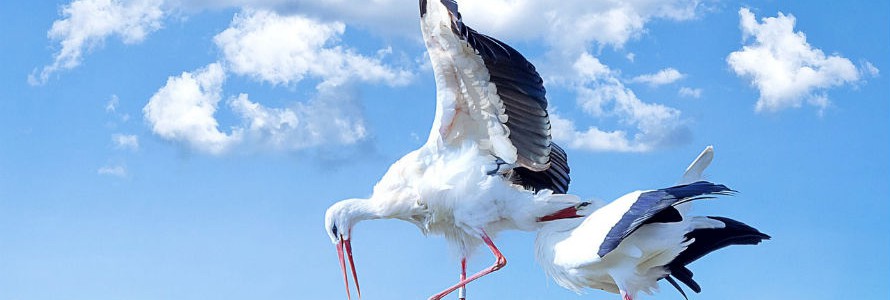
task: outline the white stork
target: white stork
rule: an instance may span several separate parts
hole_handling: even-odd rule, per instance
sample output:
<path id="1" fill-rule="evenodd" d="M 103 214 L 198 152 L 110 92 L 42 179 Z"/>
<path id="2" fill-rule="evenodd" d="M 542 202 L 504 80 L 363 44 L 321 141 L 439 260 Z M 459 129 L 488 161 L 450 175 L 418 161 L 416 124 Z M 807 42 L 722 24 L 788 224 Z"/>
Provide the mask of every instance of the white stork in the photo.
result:
<path id="1" fill-rule="evenodd" d="M 461 256 L 461 277 L 458 283 L 429 298 L 438 299 L 459 288 L 463 299 L 464 285 L 503 267 L 507 261 L 492 241 L 494 235 L 505 229 L 536 230 L 542 221 L 578 216 L 574 213 L 579 202 L 576 196 L 565 195 L 569 182 L 569 171 L 564 151 L 552 143 L 543 81 L 532 64 L 513 48 L 495 39 L 477 32 L 464 25 L 455 0 L 420 0 L 421 29 L 434 71 L 437 89 L 436 115 L 427 141 L 421 148 L 409 153 L 393 164 L 373 189 L 373 194 L 367 199 L 348 199 L 336 203 L 327 210 L 325 218 L 326 229 L 338 252 L 349 298 L 349 285 L 344 254 L 348 258 L 356 288 L 360 296 L 352 255 L 350 231 L 355 224 L 364 220 L 387 218 L 404 220 L 416 225 L 425 233 L 443 235 Z M 466 278 L 465 262 L 468 255 L 481 244 L 485 244 L 496 258 L 494 265 Z"/>
<path id="2" fill-rule="evenodd" d="M 598 289 L 622 295 L 622 300 L 632 300 L 640 290 L 650 295 L 657 287 L 657 281 L 664 278 L 686 298 L 685 293 L 676 281 L 681 281 L 697 293 L 701 290 L 686 265 L 711 252 L 730 245 L 753 245 L 771 237 L 743 223 L 724 217 L 691 216 L 687 214 L 691 200 L 712 198 L 716 195 L 726 195 L 735 192 L 725 186 L 700 180 L 701 174 L 713 157 L 713 148 L 708 146 L 687 170 L 682 185 L 657 190 L 632 192 L 598 209 L 590 207 L 579 211 L 585 218 L 565 219 L 549 222 L 538 231 L 536 242 L 536 258 L 546 273 L 562 286 L 579 293 L 585 288 Z"/>

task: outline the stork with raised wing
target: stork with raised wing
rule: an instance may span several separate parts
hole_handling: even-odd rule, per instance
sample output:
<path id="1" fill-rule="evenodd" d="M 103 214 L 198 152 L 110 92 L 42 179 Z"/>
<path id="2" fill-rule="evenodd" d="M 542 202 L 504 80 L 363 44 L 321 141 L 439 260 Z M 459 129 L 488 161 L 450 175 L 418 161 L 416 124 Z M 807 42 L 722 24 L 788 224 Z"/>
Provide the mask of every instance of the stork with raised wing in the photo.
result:
<path id="1" fill-rule="evenodd" d="M 428 139 L 424 145 L 395 162 L 373 189 L 373 194 L 367 199 L 350 199 L 337 202 L 326 211 L 325 228 L 338 251 L 348 298 L 350 290 L 346 265 L 347 258 L 359 296 L 360 291 L 352 257 L 351 230 L 360 221 L 385 218 L 405 220 L 419 227 L 422 232 L 445 237 L 461 256 L 461 275 L 458 283 L 431 297 L 439 299 L 457 289 L 461 289 L 460 297 L 464 298 L 463 287 L 471 281 L 504 267 L 506 260 L 492 240 L 499 231 L 510 229 L 533 231 L 544 221 L 576 217 L 577 197 L 565 195 L 569 182 L 569 171 L 565 152 L 552 142 L 543 81 L 531 63 L 509 45 L 477 32 L 464 24 L 455 1 L 450 0 L 420 0 L 421 29 L 433 68 L 437 88 L 435 117 Z M 466 277 L 466 258 L 481 244 L 485 244 L 496 258 L 493 266 Z"/>
<path id="2" fill-rule="evenodd" d="M 712 198 L 716 195 L 726 195 L 735 192 L 725 186 L 700 180 L 702 173 L 713 159 L 713 148 L 708 146 L 687 169 L 681 185 L 649 191 L 638 191 L 627 194 L 604 206 L 597 208 L 589 206 L 579 211 L 585 218 L 566 219 L 549 222 L 538 231 L 536 242 L 536 258 L 546 273 L 561 286 L 579 293 L 586 288 L 598 289 L 618 294 L 625 300 L 633 300 L 639 291 L 650 294 L 658 288 L 657 281 L 664 278 L 686 298 L 685 292 L 676 281 L 679 280 L 697 293 L 702 290 L 692 277 L 692 272 L 687 268 L 688 264 L 714 251 L 730 245 L 755 245 L 771 237 L 745 224 L 725 217 L 691 216 L 688 212 L 691 201 Z"/>

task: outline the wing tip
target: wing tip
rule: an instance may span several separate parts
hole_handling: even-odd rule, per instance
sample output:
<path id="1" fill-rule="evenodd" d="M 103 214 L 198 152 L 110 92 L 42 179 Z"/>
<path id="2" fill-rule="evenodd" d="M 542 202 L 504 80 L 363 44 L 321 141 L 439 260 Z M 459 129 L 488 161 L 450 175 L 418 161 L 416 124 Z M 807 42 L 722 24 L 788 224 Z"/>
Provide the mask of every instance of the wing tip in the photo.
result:
<path id="1" fill-rule="evenodd" d="M 701 180 L 703 173 L 711 163 L 713 159 L 714 155 L 714 147 L 710 145 L 706 147 L 686 169 L 683 176 L 683 183 L 690 183 L 696 181 Z"/>

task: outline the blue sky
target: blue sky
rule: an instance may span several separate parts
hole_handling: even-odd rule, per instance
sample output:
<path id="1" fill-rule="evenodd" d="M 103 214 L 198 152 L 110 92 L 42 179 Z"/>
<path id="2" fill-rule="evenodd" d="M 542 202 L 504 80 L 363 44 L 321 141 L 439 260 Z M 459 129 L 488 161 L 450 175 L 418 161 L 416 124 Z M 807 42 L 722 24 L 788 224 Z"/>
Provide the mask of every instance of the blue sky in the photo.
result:
<path id="1" fill-rule="evenodd" d="M 334 250 L 321 225 L 325 208 L 340 199 L 366 196 L 391 162 L 423 143 L 432 121 L 435 89 L 417 26 L 416 3 L 409 1 L 311 1 L 78 0 L 70 1 L 7 1 L 0 4 L 0 96 L 0 299 L 339 299 L 345 297 Z M 885 299 L 890 278 L 890 196 L 890 83 L 890 3 L 865 1 L 651 1 L 628 3 L 564 1 L 499 0 L 461 3 L 466 24 L 513 44 L 536 64 L 545 79 L 554 119 L 554 138 L 568 150 L 574 180 L 570 191 L 586 198 L 613 199 L 632 190 L 663 187 L 676 183 L 684 167 L 707 145 L 715 145 L 716 157 L 706 176 L 742 192 L 736 196 L 698 204 L 695 212 L 741 219 L 774 237 L 760 246 L 724 249 L 690 266 L 705 291 L 694 299 Z M 373 221 L 355 227 L 353 243 L 364 299 L 422 299 L 457 281 L 458 264 L 441 237 L 424 237 L 414 226 L 398 221 Z M 593 291 L 581 297 L 550 282 L 533 260 L 533 233 L 509 232 L 496 239 L 509 261 L 508 267 L 469 286 L 472 299 L 610 299 L 618 296 Z M 491 262 L 481 251 L 469 264 L 476 271 Z M 665 284 L 662 293 L 645 299 L 682 299 Z"/>

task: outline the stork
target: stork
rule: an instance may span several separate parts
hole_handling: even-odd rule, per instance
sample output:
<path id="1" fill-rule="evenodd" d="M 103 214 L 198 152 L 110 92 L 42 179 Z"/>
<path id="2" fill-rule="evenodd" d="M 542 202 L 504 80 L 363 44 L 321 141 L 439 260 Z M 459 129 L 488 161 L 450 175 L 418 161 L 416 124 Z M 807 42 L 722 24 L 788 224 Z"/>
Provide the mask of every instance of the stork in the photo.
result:
<path id="1" fill-rule="evenodd" d="M 467 283 L 505 267 L 506 259 L 491 239 L 502 230 L 537 230 L 540 222 L 580 216 L 574 213 L 579 203 L 577 196 L 565 195 L 570 179 L 565 151 L 552 142 L 543 81 L 531 63 L 509 45 L 474 30 L 464 24 L 454 0 L 420 0 L 421 29 L 433 68 L 436 84 L 436 111 L 429 137 L 425 144 L 396 161 L 374 187 L 372 195 L 366 199 L 348 199 L 335 203 L 327 210 L 325 218 L 326 230 L 337 249 L 348 298 L 351 298 L 346 263 L 348 259 L 357 293 L 361 296 L 352 256 L 351 230 L 359 221 L 387 218 L 407 221 L 419 227 L 424 234 L 443 235 L 461 257 L 461 275 L 458 283 L 429 298 L 439 299 L 459 288 L 461 299 L 465 298 L 464 287 Z M 493 266 L 466 277 L 466 258 L 479 246 L 485 244 L 496 258 Z"/>
<path id="2" fill-rule="evenodd" d="M 664 278 L 686 298 L 686 294 L 677 282 L 679 280 L 697 293 L 702 289 L 692 278 L 692 272 L 685 266 L 711 252 L 730 245 L 755 245 L 771 237 L 743 223 L 724 217 L 689 216 L 688 212 L 690 201 L 713 198 L 717 195 L 727 195 L 735 192 L 723 185 L 700 181 L 701 173 L 712 162 L 713 148 L 708 146 L 689 167 L 683 177 L 683 184 L 662 189 L 629 193 L 598 209 L 589 206 L 579 212 L 585 218 L 565 219 L 549 222 L 538 231 L 536 242 L 536 258 L 546 273 L 561 286 L 579 293 L 585 288 L 598 289 L 622 295 L 622 300 L 633 300 L 639 291 L 650 294 L 657 289 L 657 281 Z"/>

